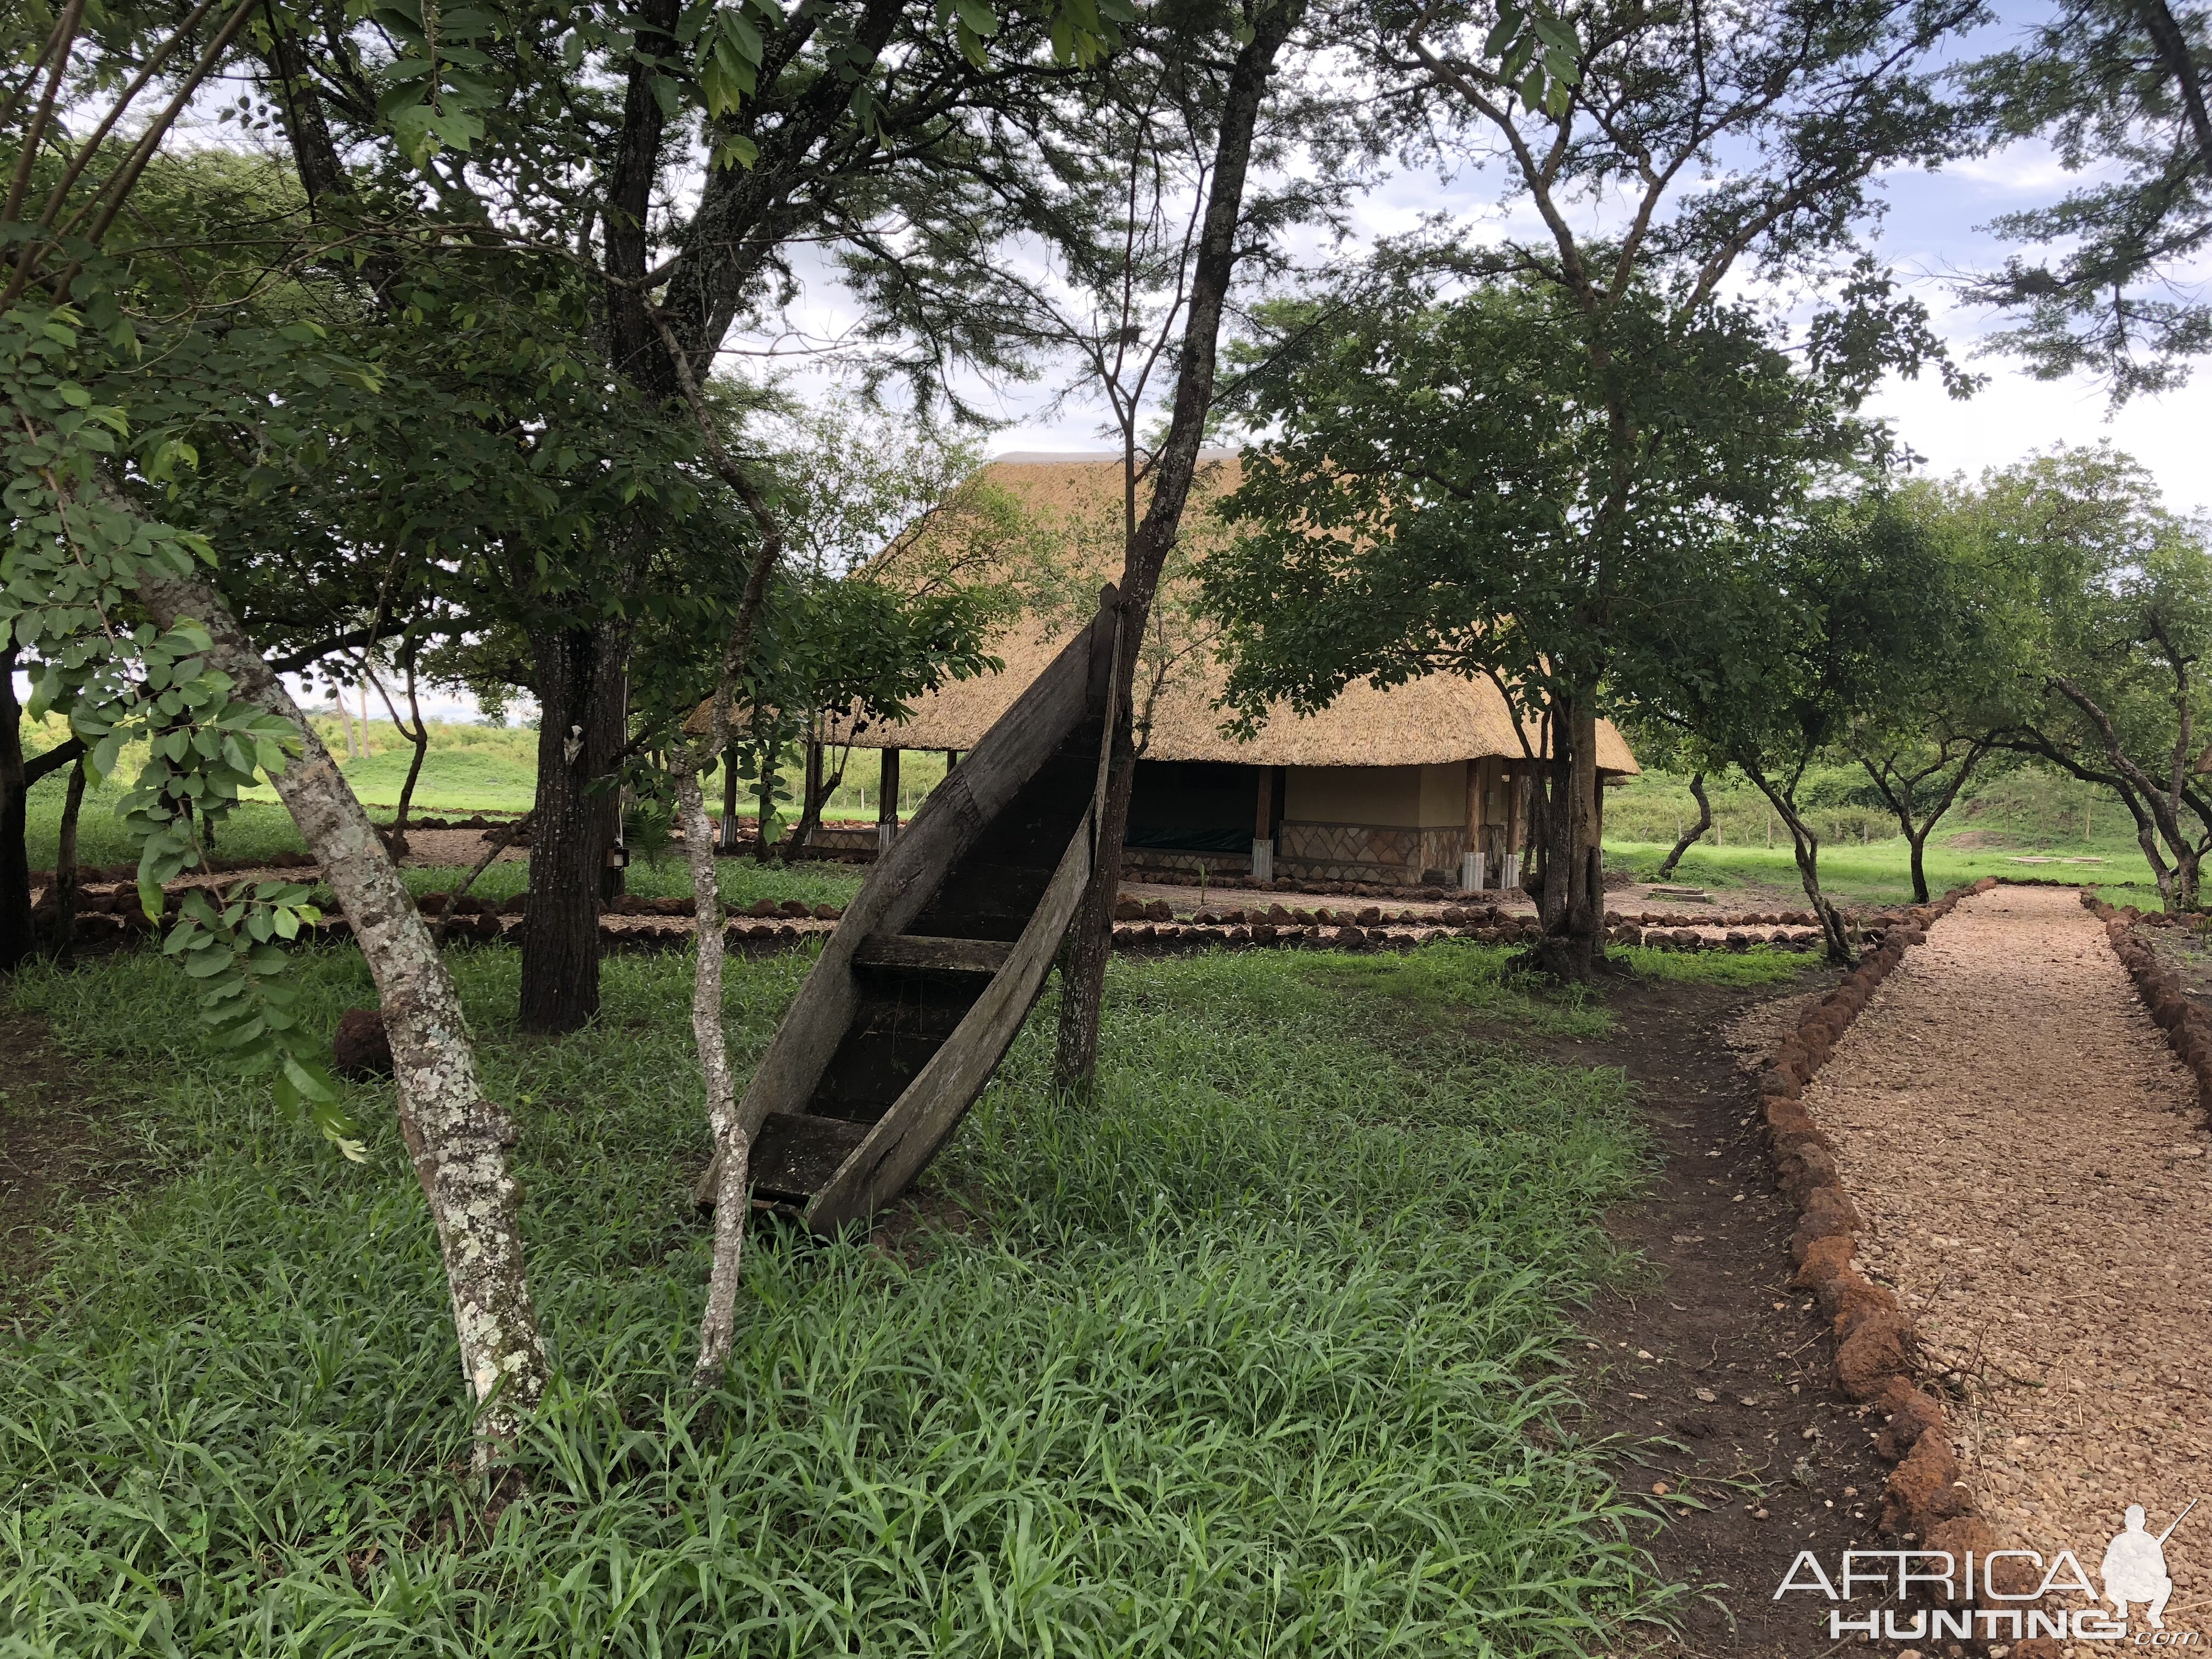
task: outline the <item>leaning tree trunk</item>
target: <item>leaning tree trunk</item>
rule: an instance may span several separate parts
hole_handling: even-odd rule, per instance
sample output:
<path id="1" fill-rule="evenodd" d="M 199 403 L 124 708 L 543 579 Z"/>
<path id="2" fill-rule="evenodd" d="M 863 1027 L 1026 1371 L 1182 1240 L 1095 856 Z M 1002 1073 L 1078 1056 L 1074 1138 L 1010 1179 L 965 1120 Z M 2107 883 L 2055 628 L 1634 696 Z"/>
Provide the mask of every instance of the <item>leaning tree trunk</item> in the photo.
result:
<path id="1" fill-rule="evenodd" d="M 1712 828 L 1713 816 L 1710 799 L 1704 786 L 1705 774 L 1698 770 L 1690 780 L 1689 790 L 1700 811 L 1696 823 L 1680 836 L 1657 871 L 1656 879 L 1663 882 L 1671 878 L 1686 851 Z"/>
<path id="2" fill-rule="evenodd" d="M 1117 644 L 1104 740 L 1113 743 L 1113 760 L 1097 830 L 1098 859 L 1059 957 L 1062 990 L 1055 1057 L 1055 1082 L 1059 1087 L 1087 1091 L 1094 1076 L 1112 921 L 1134 778 L 1134 753 L 1127 740 L 1137 659 L 1162 570 L 1176 541 L 1195 473 L 1215 387 L 1219 329 L 1237 264 L 1243 202 L 1259 112 L 1279 53 L 1297 19 L 1297 7 L 1286 2 L 1261 10 L 1234 59 L 1221 110 L 1212 179 L 1194 261 L 1170 429 L 1154 468 L 1152 499 L 1128 544 L 1119 591 Z"/>
<path id="3" fill-rule="evenodd" d="M 548 1367 L 526 1283 L 520 1221 L 521 1192 L 507 1160 L 514 1128 L 484 1094 L 457 989 L 376 829 L 311 726 L 214 590 L 197 579 L 158 578 L 142 582 L 137 595 L 165 630 L 185 617 L 198 620 L 212 637 L 209 661 L 230 676 L 240 696 L 272 711 L 295 727 L 302 753 L 272 780 L 347 918 L 375 982 L 393 1056 L 401 1131 L 438 1232 L 465 1378 L 478 1407 L 479 1462 L 514 1441 L 547 1382 Z"/>
<path id="4" fill-rule="evenodd" d="M 528 901 L 523 930 L 520 1023 L 526 1030 L 558 1035 L 580 1029 L 599 1007 L 599 925 L 608 852 L 616 841 L 617 799 L 613 788 L 592 787 L 611 774 L 623 744 L 621 701 L 622 648 L 618 633 L 611 623 L 587 629 L 550 629 L 532 635 L 533 663 L 541 712 L 538 780 L 532 812 Z"/>
<path id="5" fill-rule="evenodd" d="M 1769 795 L 1792 834 L 1794 859 L 1801 874 L 1801 884 L 1821 927 L 1829 962 L 1849 968 L 1855 961 L 1850 933 L 1841 912 L 1824 894 L 1818 872 L 1819 838 L 1794 808 Z"/>

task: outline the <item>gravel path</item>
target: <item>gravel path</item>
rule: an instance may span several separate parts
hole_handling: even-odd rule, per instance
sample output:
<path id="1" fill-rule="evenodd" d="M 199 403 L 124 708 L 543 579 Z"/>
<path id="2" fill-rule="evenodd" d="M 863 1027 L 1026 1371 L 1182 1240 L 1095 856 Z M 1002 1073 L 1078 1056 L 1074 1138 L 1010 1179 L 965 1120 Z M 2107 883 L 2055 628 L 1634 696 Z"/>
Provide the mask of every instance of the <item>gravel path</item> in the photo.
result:
<path id="1" fill-rule="evenodd" d="M 2212 1494 L 2212 1407 L 2206 1365 L 2212 1310 L 2212 1170 L 2189 1075 L 2172 1057 L 2093 918 L 2069 889 L 2000 888 L 1965 902 L 1905 957 L 1806 1093 L 1806 1105 L 1838 1143 L 1845 1183 L 1869 1224 L 1859 1246 L 1865 1270 L 1899 1289 L 1935 1362 L 1966 1395 L 1956 1414 L 1966 1482 L 2004 1541 L 2051 1554 L 2071 1547 L 2093 1577 L 2127 1504 L 2143 1504 L 2156 1534 L 2199 1493 Z M 2164 1617 L 2167 1631 L 2212 1630 L 2212 1501 L 2185 1522 L 2166 1550 L 2176 1590 Z"/>

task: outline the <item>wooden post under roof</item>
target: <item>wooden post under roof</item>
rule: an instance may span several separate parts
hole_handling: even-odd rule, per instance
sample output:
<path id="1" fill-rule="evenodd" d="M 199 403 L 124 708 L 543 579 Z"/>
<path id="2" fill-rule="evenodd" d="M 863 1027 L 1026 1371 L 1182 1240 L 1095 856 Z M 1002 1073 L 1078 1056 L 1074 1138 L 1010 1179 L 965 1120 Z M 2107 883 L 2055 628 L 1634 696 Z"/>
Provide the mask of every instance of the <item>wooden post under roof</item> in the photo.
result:
<path id="1" fill-rule="evenodd" d="M 890 747 L 880 750 L 878 836 L 878 852 L 888 851 L 898 832 L 898 803 L 900 788 L 901 749 Z"/>
<path id="2" fill-rule="evenodd" d="M 1251 876 L 1260 880 L 1272 880 L 1274 847 L 1273 836 L 1274 769 L 1267 766 L 1256 767 L 1257 775 Z"/>
<path id="3" fill-rule="evenodd" d="M 1479 890 L 1483 884 L 1483 875 L 1480 834 L 1482 820 L 1482 762 L 1475 758 L 1465 761 L 1465 825 L 1459 884 L 1462 891 Z"/>
<path id="4" fill-rule="evenodd" d="M 804 793 L 801 804 L 802 814 L 811 815 L 817 828 L 823 803 L 823 745 L 817 738 L 810 738 L 805 747 Z"/>

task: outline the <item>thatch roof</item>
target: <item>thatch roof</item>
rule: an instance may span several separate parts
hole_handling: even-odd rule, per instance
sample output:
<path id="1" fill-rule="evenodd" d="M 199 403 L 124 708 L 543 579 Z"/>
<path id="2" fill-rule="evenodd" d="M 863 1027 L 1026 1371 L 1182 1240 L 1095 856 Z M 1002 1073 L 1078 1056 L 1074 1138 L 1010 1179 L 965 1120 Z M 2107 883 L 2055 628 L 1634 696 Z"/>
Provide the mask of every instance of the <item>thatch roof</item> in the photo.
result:
<path id="1" fill-rule="evenodd" d="M 1221 735 L 1222 711 L 1216 707 L 1228 670 L 1201 640 L 1186 642 L 1152 698 L 1147 758 L 1309 767 L 1395 766 L 1441 763 L 1487 757 L 1525 757 L 1510 704 L 1491 683 L 1438 673 L 1386 690 L 1359 682 L 1347 686 L 1328 708 L 1308 717 L 1282 708 L 1243 743 Z M 1119 571 L 1121 469 L 1116 457 L 1054 456 L 1001 458 L 986 467 L 981 480 L 1016 500 L 1032 520 L 1066 533 L 1058 571 L 1077 592 L 1090 592 Z M 825 734 L 831 742 L 858 746 L 969 750 L 1087 619 L 1087 611 L 1048 620 L 1023 616 L 1004 628 L 989 649 L 1006 665 L 1000 673 L 950 683 L 917 700 L 912 719 L 895 726 L 872 724 L 856 733 L 842 720 Z M 1206 501 L 1235 487 L 1237 463 L 1233 456 L 1214 456 L 1204 468 L 1186 520 L 1185 545 L 1201 559 L 1206 538 L 1227 532 L 1203 513 Z M 1599 723 L 1597 764 L 1601 771 L 1632 774 L 1639 769 L 1629 746 L 1610 722 Z M 896 583 L 906 561 L 927 558 L 927 532 L 915 550 L 892 549 L 874 567 L 875 574 Z M 1527 725 L 1529 748 L 1539 748 L 1537 728 Z M 1143 708 L 1146 674 L 1140 670 L 1138 701 Z"/>

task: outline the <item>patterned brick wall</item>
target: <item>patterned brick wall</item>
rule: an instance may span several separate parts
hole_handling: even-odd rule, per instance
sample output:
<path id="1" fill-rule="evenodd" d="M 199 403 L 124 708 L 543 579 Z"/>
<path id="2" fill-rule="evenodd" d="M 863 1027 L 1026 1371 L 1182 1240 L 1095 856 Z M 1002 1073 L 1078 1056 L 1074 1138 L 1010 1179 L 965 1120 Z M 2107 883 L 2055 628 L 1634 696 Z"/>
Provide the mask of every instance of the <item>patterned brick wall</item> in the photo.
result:
<path id="1" fill-rule="evenodd" d="M 1425 873 L 1441 872 L 1444 882 L 1455 881 L 1466 837 L 1462 828 L 1416 828 L 1304 823 L 1285 820 L 1278 837 L 1276 868 L 1280 875 L 1295 879 L 1421 885 Z"/>

